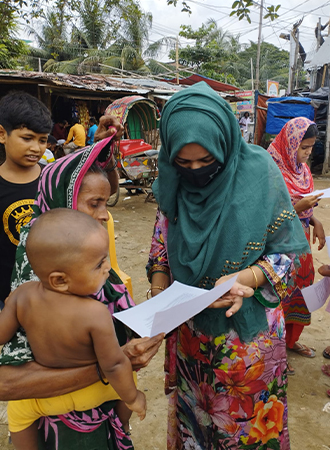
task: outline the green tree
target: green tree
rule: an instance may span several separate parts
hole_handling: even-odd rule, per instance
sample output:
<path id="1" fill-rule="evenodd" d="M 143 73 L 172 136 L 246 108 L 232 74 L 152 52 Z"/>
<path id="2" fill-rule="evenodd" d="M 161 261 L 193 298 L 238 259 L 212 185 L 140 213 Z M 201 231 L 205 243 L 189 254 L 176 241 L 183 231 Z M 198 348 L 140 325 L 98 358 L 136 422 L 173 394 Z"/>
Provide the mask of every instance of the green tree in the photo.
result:
<path id="1" fill-rule="evenodd" d="M 230 16 L 236 15 L 240 20 L 246 19 L 251 24 L 250 14 L 251 10 L 249 9 L 254 6 L 259 6 L 252 0 L 235 0 L 232 5 L 232 11 L 230 14 Z M 271 5 L 264 8 L 264 19 L 268 18 L 273 21 L 279 17 L 278 12 L 280 5 Z M 178 3 L 181 3 L 181 11 L 191 13 L 191 8 L 185 0 L 167 0 L 167 4 L 177 6 Z"/>
<path id="2" fill-rule="evenodd" d="M 123 59 L 128 60 L 135 67 L 141 67 L 144 63 L 137 52 L 132 56 L 128 43 L 131 36 L 125 39 L 125 35 L 129 29 L 128 23 L 130 18 L 136 23 L 140 20 L 140 27 L 135 34 L 136 39 L 132 46 L 135 50 L 137 42 L 140 46 L 138 31 L 148 34 L 148 23 L 142 20 L 146 18 L 134 0 L 84 0 L 80 3 L 73 4 L 72 0 L 65 2 L 58 1 L 52 11 L 43 16 L 43 25 L 38 34 L 35 30 L 31 31 L 36 35 L 41 52 L 38 54 L 43 56 L 47 55 L 48 60 L 44 66 L 44 71 L 60 71 L 64 73 L 84 73 L 88 71 L 102 72 L 99 63 L 121 67 Z M 77 17 L 73 26 L 67 24 L 69 17 L 72 25 L 72 16 Z M 39 51 L 34 50 L 33 54 L 34 58 Z M 71 32 L 67 33 L 70 26 Z"/>
<path id="3" fill-rule="evenodd" d="M 214 20 L 210 20 L 195 31 L 189 26 L 182 26 L 179 35 L 194 42 L 193 44 L 179 50 L 179 63 L 203 75 L 225 82 L 235 83 L 235 69 L 234 65 L 237 58 L 237 53 L 240 47 L 238 37 L 235 37 L 221 29 Z M 174 59 L 176 57 L 173 50 L 169 56 Z"/>
<path id="4" fill-rule="evenodd" d="M 21 56 L 27 53 L 28 49 L 26 44 L 21 40 L 17 38 L 17 17 L 15 8 L 10 1 L 5 0 L 5 1 L 0 2 L 0 18 L 1 16 L 0 25 L 0 68 L 8 68 L 12 69 L 17 68 Z"/>
<path id="5" fill-rule="evenodd" d="M 266 88 L 267 79 L 279 81 L 281 88 L 287 88 L 289 60 L 289 52 L 280 49 L 274 45 L 266 42 L 261 42 L 260 65 L 260 73 L 259 77 L 260 79 L 259 90 L 265 92 Z M 239 73 L 237 80 L 240 86 L 247 89 L 251 89 L 252 85 L 251 78 L 251 58 L 253 63 L 253 67 L 256 67 L 257 44 L 251 41 L 250 43 L 245 49 L 238 53 L 239 69 Z"/>
<path id="6" fill-rule="evenodd" d="M 88 72 L 113 73 L 117 69 L 132 71 L 140 73 L 149 73 L 150 71 L 144 59 L 156 56 L 162 45 L 172 42 L 170 38 L 164 38 L 150 45 L 148 41 L 150 29 L 152 25 L 152 15 L 142 11 L 138 3 L 133 0 L 84 0 L 77 7 L 79 20 L 74 24 L 69 40 L 66 35 L 65 28 L 58 26 L 56 21 L 61 23 L 61 18 L 65 15 L 64 8 L 53 12 L 53 22 L 50 21 L 50 17 L 46 15 L 46 24 L 42 30 L 42 38 L 38 39 L 43 50 L 48 50 L 49 58 L 44 67 L 45 71 L 81 74 Z M 52 48 L 52 44 L 59 45 L 58 51 Z M 49 35 L 52 29 L 54 35 Z"/>
<path id="7" fill-rule="evenodd" d="M 55 10 L 55 9 L 45 14 L 45 18 L 43 22 L 41 33 L 39 35 L 34 29 L 32 32 L 35 36 L 38 42 L 40 48 L 45 51 L 49 58 L 60 59 L 66 59 L 70 52 L 68 48 L 68 38 L 65 25 L 64 18 L 64 10 Z"/>
<path id="8" fill-rule="evenodd" d="M 135 4 L 128 14 L 124 11 L 122 22 L 118 32 L 117 38 L 111 48 L 114 54 L 117 58 L 116 66 L 117 68 L 120 62 L 120 69 L 131 70 L 141 72 L 148 72 L 143 56 L 144 50 L 148 45 L 149 35 L 149 31 L 152 26 L 152 14 L 142 12 L 138 4 Z"/>

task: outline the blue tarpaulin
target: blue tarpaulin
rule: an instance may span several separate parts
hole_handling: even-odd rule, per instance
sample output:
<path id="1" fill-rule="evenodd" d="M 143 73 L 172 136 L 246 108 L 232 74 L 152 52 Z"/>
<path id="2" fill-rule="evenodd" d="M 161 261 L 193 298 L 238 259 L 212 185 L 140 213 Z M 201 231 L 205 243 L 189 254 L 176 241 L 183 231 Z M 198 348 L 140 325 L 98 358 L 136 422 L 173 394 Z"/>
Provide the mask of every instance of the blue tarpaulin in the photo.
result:
<path id="1" fill-rule="evenodd" d="M 271 99 L 267 101 L 268 108 L 267 112 L 266 133 L 273 134 L 278 134 L 286 123 L 290 120 L 296 117 L 305 117 L 311 120 L 314 120 L 314 109 L 311 103 L 311 98 L 293 97 L 281 97 Z"/>

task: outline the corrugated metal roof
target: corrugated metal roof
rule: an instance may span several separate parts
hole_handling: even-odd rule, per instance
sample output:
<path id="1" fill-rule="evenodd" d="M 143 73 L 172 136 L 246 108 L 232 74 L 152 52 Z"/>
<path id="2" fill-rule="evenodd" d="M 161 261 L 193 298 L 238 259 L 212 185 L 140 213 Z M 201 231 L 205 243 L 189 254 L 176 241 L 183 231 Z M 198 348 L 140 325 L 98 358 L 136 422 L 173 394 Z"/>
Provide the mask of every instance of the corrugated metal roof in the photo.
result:
<path id="1" fill-rule="evenodd" d="M 149 78 L 119 78 L 115 77 L 111 80 L 119 80 L 124 83 L 127 84 L 144 87 L 158 92 L 162 91 L 162 93 L 170 92 L 173 93 L 183 89 L 183 87 L 179 85 L 168 82 L 153 79 Z"/>
<path id="2" fill-rule="evenodd" d="M 97 92 L 126 92 L 140 94 L 146 94 L 151 93 L 156 90 L 163 93 L 174 92 L 179 88 L 170 84 L 150 79 L 124 78 L 111 77 L 103 75 L 76 75 L 57 73 L 36 72 L 5 70 L 0 70 L 0 80 L 11 78 L 34 81 L 44 85 L 61 87 L 69 89 L 78 89 Z"/>
<path id="3" fill-rule="evenodd" d="M 218 81 L 199 74 L 194 74 L 190 76 L 185 78 L 180 78 L 179 80 L 179 84 L 186 85 L 192 85 L 199 82 L 203 81 L 205 82 L 215 90 L 219 92 L 238 91 L 241 89 L 237 87 L 236 86 L 225 83 L 220 82 Z M 167 81 L 174 83 L 176 80 L 174 77 L 173 79 Z"/>

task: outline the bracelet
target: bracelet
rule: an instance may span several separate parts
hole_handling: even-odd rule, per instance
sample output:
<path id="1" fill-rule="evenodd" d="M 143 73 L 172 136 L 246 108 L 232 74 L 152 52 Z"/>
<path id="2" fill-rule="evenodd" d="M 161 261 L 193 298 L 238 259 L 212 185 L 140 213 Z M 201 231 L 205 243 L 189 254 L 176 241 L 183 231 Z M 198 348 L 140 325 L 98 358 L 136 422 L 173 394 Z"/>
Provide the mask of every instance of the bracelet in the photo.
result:
<path id="1" fill-rule="evenodd" d="M 106 172 L 108 173 L 116 169 L 118 162 L 118 161 L 119 160 L 115 159 L 115 164 L 114 162 L 113 168 L 112 166 L 109 170 L 107 167 Z"/>
<path id="2" fill-rule="evenodd" d="M 160 265 L 154 264 L 149 270 L 147 276 L 150 283 L 151 283 L 151 280 L 154 273 L 163 273 L 170 277 L 170 268 L 164 265 Z"/>
<path id="3" fill-rule="evenodd" d="M 164 291 L 165 289 L 164 287 L 158 286 L 152 286 L 152 287 L 148 289 L 146 296 L 147 300 L 149 299 L 149 293 L 151 294 L 152 289 L 158 289 Z"/>
<path id="4" fill-rule="evenodd" d="M 102 383 L 102 384 L 107 385 L 109 385 L 109 382 L 108 381 L 104 381 L 103 377 L 101 375 L 99 364 L 100 363 L 96 362 L 96 368 L 97 374 L 99 378 Z"/>
<path id="5" fill-rule="evenodd" d="M 251 266 L 248 266 L 248 268 L 252 271 L 255 281 L 256 285 L 255 290 L 259 289 L 258 288 L 258 281 L 257 276 L 255 272 Z"/>

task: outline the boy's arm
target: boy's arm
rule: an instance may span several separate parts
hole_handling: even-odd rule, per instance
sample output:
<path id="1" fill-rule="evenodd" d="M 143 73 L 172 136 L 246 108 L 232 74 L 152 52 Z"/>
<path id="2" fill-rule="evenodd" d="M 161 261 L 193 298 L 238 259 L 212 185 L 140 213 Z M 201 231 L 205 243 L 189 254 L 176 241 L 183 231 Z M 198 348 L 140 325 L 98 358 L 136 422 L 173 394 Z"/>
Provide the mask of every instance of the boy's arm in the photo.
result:
<path id="1" fill-rule="evenodd" d="M 131 363 L 120 347 L 116 336 L 113 324 L 113 320 L 105 305 L 95 302 L 93 305 L 93 313 L 90 311 L 88 316 L 90 324 L 90 333 L 93 343 L 95 353 L 99 364 L 105 376 L 123 401 L 130 404 L 135 401 L 137 394 L 137 390 L 133 379 Z"/>
<path id="2" fill-rule="evenodd" d="M 67 144 L 72 140 L 73 136 L 73 127 L 71 127 L 69 131 L 69 133 L 67 138 L 64 144 L 62 145 L 66 145 Z"/>
<path id="3" fill-rule="evenodd" d="M 17 318 L 17 295 L 14 291 L 5 301 L 5 306 L 0 315 L 0 344 L 2 345 L 9 341 L 13 337 L 20 326 L 20 324 Z"/>

